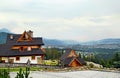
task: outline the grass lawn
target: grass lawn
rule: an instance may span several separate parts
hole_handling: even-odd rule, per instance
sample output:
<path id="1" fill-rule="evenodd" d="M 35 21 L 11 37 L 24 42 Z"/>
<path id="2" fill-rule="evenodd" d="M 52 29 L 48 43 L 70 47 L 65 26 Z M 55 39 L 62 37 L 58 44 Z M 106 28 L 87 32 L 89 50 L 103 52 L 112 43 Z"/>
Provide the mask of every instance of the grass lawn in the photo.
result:
<path id="1" fill-rule="evenodd" d="M 30 67 L 30 71 L 47 71 L 54 70 L 54 68 L 48 68 L 36 67 Z M 22 68 L 23 71 L 27 70 L 26 69 L 26 67 L 17 67 L 10 68 L 4 67 L 5 68 L 0 68 L 0 70 L 1 70 L 5 69 L 10 71 L 11 72 L 17 72 L 21 69 L 19 68 Z"/>

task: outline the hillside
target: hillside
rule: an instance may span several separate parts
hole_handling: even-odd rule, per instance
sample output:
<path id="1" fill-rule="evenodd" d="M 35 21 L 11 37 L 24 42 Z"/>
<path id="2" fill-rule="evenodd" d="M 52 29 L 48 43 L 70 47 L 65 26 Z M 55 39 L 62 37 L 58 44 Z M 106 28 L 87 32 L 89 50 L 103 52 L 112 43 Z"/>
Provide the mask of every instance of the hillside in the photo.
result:
<path id="1" fill-rule="evenodd" d="M 7 34 L 12 32 L 8 30 L 9 29 L 3 28 L 1 29 L 0 30 L 0 44 L 4 44 L 6 42 Z"/>
<path id="2" fill-rule="evenodd" d="M 58 46 L 71 45 L 78 44 L 79 42 L 71 40 L 63 40 L 51 39 L 43 38 L 43 41 L 46 46 Z M 1 44 L 5 43 L 7 35 L 7 33 L 11 33 L 11 31 L 7 30 L 9 29 L 3 28 L 1 29 L 0 30 L 0 44 Z"/>
<path id="3" fill-rule="evenodd" d="M 120 38 L 107 38 L 109 39 L 104 39 L 96 41 L 92 41 L 81 43 L 83 45 L 92 45 L 105 44 L 120 44 Z"/>
<path id="4" fill-rule="evenodd" d="M 4 44 L 6 42 L 7 34 L 8 33 L 2 32 L 0 34 L 0 44 Z"/>
<path id="5" fill-rule="evenodd" d="M 1 30 L 0 28 L 0 32 L 11 33 L 11 31 L 7 30 L 9 29 L 3 28 Z"/>
<path id="6" fill-rule="evenodd" d="M 113 38 L 109 39 L 104 39 L 96 41 L 84 42 L 79 42 L 71 40 L 59 40 L 52 38 L 54 39 L 51 39 L 43 38 L 43 42 L 44 42 L 46 46 L 63 46 L 76 45 L 78 44 L 83 45 L 89 45 L 93 47 L 94 46 L 95 47 L 99 47 L 97 48 L 101 47 L 105 48 L 103 47 L 110 47 L 108 46 L 112 47 L 116 47 L 116 44 L 118 48 L 120 44 L 120 38 L 114 39 Z M 5 43 L 6 37 L 7 37 L 7 33 L 11 33 L 8 29 L 2 28 L 4 29 L 0 29 L 0 44 Z"/>

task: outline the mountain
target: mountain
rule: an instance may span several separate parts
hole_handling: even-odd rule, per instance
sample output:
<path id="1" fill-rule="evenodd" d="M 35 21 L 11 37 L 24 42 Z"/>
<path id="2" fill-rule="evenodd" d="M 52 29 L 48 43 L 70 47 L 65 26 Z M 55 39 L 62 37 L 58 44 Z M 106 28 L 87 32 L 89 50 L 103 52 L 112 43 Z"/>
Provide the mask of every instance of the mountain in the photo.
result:
<path id="1" fill-rule="evenodd" d="M 49 39 L 43 38 L 43 41 L 46 46 L 56 46 L 65 45 L 63 44 L 65 43 L 60 40 L 53 39 Z"/>
<path id="2" fill-rule="evenodd" d="M 2 32 L 0 32 L 0 44 L 4 44 L 6 42 L 7 36 L 8 33 Z"/>
<path id="3" fill-rule="evenodd" d="M 43 42 L 44 42 L 46 46 L 60 46 L 73 45 L 80 43 L 79 42 L 71 40 L 61 40 L 53 39 L 49 39 L 43 38 Z"/>
<path id="4" fill-rule="evenodd" d="M 7 34 L 12 32 L 8 30 L 9 29 L 3 28 L 1 29 L 0 30 L 0 44 L 4 44 L 6 42 Z"/>
<path id="5" fill-rule="evenodd" d="M 108 39 L 104 39 L 96 41 L 92 41 L 81 43 L 83 45 L 92 45 L 105 44 L 120 44 L 120 38 L 112 38 Z"/>
<path id="6" fill-rule="evenodd" d="M 1 30 L 0 28 L 0 32 L 11 33 L 11 31 L 7 30 L 9 29 L 3 28 Z"/>
<path id="7" fill-rule="evenodd" d="M 44 42 L 46 46 L 63 46 L 76 45 L 78 44 L 83 45 L 95 45 L 108 44 L 108 45 L 111 44 L 113 45 L 114 43 L 114 45 L 119 44 L 120 46 L 120 38 L 116 38 L 104 39 L 95 41 L 83 42 L 79 42 L 71 40 L 65 40 L 51 39 L 43 38 L 43 42 Z M 0 44 L 6 43 L 5 42 L 7 36 L 7 33 L 11 33 L 11 31 L 7 30 L 9 29 L 3 28 L 1 29 L 0 30 Z"/>

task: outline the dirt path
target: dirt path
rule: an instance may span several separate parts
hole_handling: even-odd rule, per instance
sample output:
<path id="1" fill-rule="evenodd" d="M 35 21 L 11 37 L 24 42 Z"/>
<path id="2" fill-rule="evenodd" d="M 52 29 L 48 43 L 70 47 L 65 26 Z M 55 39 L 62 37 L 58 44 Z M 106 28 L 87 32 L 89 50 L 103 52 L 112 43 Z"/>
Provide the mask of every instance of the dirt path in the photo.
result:
<path id="1" fill-rule="evenodd" d="M 120 78 L 120 73 L 108 72 L 94 71 L 86 70 L 88 71 L 81 71 L 67 72 L 47 72 L 33 71 L 31 73 L 29 76 L 29 77 L 36 78 Z M 10 74 L 11 78 L 15 78 L 16 73 L 15 72 L 11 72 Z"/>

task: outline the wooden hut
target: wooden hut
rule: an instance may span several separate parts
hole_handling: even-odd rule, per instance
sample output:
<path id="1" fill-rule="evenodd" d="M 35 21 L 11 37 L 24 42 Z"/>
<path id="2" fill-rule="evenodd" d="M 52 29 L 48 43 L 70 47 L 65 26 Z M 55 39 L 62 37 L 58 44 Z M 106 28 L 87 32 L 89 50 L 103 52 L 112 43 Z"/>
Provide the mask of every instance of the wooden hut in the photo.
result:
<path id="1" fill-rule="evenodd" d="M 69 49 L 65 50 L 65 53 L 61 56 L 60 61 L 63 66 L 75 67 L 82 66 L 86 64 L 84 60 L 80 58 L 79 57 L 75 51 L 71 49 Z"/>

